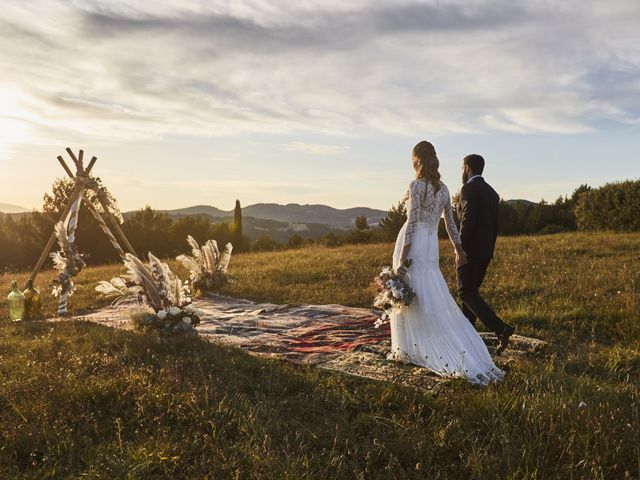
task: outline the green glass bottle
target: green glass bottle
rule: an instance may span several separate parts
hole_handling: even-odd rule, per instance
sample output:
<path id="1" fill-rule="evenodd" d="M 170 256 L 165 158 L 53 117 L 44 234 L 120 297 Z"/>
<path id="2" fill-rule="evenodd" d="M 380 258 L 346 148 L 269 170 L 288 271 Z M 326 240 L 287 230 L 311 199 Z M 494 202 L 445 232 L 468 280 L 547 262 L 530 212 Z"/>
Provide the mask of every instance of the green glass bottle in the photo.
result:
<path id="1" fill-rule="evenodd" d="M 15 321 L 20 321 L 24 319 L 25 313 L 25 298 L 23 294 L 19 291 L 17 286 L 17 282 L 14 280 L 11 285 L 12 289 L 7 298 L 8 307 L 9 311 L 9 316 L 10 320 Z"/>
<path id="2" fill-rule="evenodd" d="M 27 284 L 27 288 L 24 290 L 23 295 L 25 299 L 25 319 L 34 319 L 42 317 L 42 307 L 40 293 L 33 285 L 33 281 L 29 280 Z"/>

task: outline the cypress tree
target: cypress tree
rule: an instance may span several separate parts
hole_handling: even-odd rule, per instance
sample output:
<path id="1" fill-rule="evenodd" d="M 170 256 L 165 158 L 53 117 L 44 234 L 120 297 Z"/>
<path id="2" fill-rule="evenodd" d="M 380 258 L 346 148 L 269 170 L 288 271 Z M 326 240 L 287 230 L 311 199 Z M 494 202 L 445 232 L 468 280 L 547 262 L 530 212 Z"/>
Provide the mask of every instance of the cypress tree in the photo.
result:
<path id="1" fill-rule="evenodd" d="M 242 212 L 240 202 L 239 200 L 236 200 L 235 208 L 234 212 L 233 233 L 233 240 L 234 248 L 240 249 L 242 244 L 243 233 L 242 218 Z"/>

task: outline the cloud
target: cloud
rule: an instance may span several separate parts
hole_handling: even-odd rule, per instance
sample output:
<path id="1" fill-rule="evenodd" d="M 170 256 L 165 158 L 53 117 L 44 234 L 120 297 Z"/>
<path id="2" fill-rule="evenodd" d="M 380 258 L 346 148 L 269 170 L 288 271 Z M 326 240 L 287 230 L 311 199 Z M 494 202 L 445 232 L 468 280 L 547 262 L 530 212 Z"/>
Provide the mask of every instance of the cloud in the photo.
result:
<path id="1" fill-rule="evenodd" d="M 292 142 L 280 145 L 282 150 L 290 152 L 299 152 L 317 155 L 334 155 L 343 153 L 349 150 L 349 147 L 340 145 L 335 145 L 319 144 L 299 142 Z"/>
<path id="2" fill-rule="evenodd" d="M 365 133 L 439 135 L 471 132 L 572 133 L 592 130 L 602 123 L 639 125 L 640 113 L 640 35 L 637 28 L 640 10 L 635 0 L 540 2 L 514 2 L 506 0 L 428 1 L 280 2 L 166 1 L 113 1 L 84 2 L 40 1 L 7 3 L 0 21 L 0 67 L 3 73 L 2 85 L 23 91 L 23 119 L 52 139 L 72 133 L 110 141 L 151 138 L 177 134 L 211 137 L 251 132 L 286 134 L 309 132 L 344 135 Z M 286 148 L 318 153 L 319 146 L 292 143 Z"/>

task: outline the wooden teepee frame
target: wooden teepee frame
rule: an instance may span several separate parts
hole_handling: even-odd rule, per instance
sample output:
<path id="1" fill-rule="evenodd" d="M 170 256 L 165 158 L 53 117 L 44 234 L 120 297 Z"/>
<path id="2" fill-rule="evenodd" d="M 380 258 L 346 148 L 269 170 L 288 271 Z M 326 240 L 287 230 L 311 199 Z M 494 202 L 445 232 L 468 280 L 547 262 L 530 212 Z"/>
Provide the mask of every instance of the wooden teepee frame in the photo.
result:
<path id="1" fill-rule="evenodd" d="M 106 201 L 96 192 L 96 196 L 102 207 L 103 213 L 97 211 L 86 195 L 86 190 L 91 188 L 88 184 L 90 173 L 98 159 L 94 155 L 85 168 L 83 160 L 84 152 L 81 148 L 76 156 L 70 147 L 65 149 L 77 169 L 75 175 L 61 156 L 56 157 L 66 173 L 75 183 L 75 188 L 68 201 L 60 217 L 60 222 L 65 222 L 74 208 L 78 209 L 82 200 L 99 223 L 101 228 L 119 254 L 124 258 L 124 252 L 117 240 L 107 225 L 103 217 L 105 217 L 113 230 L 127 250 L 137 258 L 136 252 L 128 240 L 119 223 L 110 212 Z M 29 278 L 33 283 L 41 270 L 56 240 L 55 232 L 52 232 Z M 75 223 L 73 227 L 75 236 Z"/>

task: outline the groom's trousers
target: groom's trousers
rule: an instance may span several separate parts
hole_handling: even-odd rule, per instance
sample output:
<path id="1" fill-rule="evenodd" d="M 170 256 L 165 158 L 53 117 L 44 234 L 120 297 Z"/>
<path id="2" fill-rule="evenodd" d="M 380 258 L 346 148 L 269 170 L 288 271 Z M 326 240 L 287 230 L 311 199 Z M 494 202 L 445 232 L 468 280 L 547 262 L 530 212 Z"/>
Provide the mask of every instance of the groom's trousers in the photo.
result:
<path id="1" fill-rule="evenodd" d="M 483 282 L 490 259 L 468 258 L 468 262 L 457 269 L 458 288 L 458 292 L 462 305 L 462 312 L 474 326 L 478 318 L 485 326 L 498 335 L 501 334 L 506 324 L 502 321 L 480 295 L 479 290 Z"/>

